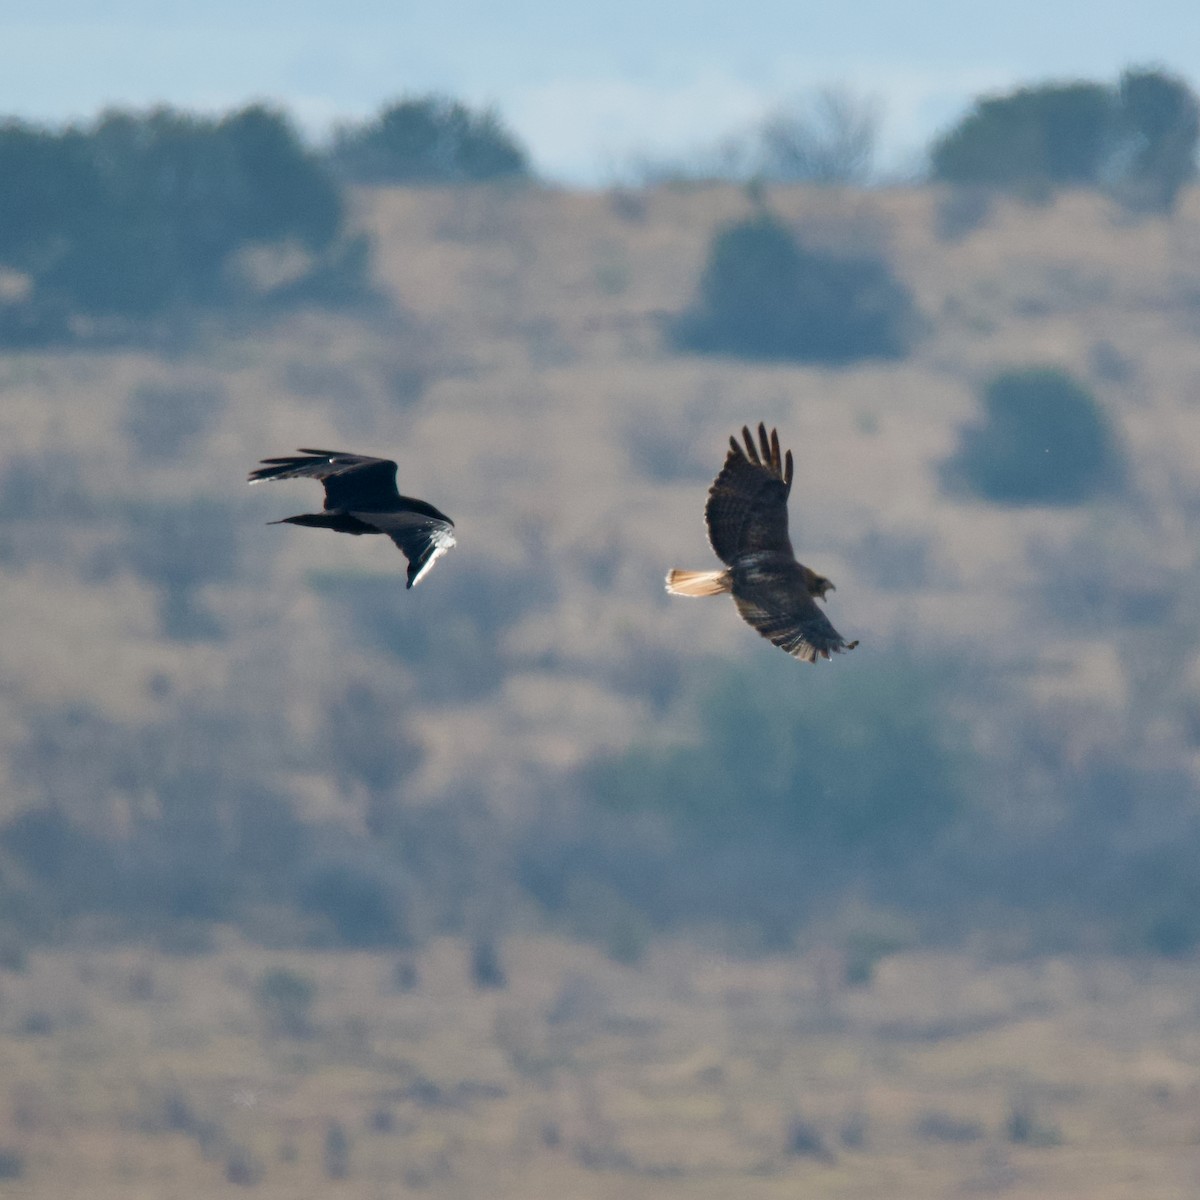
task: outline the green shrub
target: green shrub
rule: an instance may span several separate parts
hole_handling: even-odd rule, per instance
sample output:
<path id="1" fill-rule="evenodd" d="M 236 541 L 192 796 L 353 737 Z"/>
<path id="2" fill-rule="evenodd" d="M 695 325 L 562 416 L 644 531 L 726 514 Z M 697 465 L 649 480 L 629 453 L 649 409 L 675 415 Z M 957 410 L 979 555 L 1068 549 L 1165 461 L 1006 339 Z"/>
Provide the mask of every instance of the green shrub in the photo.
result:
<path id="1" fill-rule="evenodd" d="M 75 825 L 61 807 L 48 805 L 42 808 L 28 809 L 11 818 L 0 830 L 0 845 L 6 853 L 40 880 L 61 881 L 75 871 L 80 870 L 94 851 L 94 840 Z"/>
<path id="2" fill-rule="evenodd" d="M 962 184 L 988 184 L 1007 187 L 1040 183 L 1061 184 L 1089 184 L 1097 180 L 1114 120 L 1114 100 L 1109 89 L 1100 84 L 1076 82 L 1025 87 L 1006 95 L 980 98 L 962 121 L 935 143 L 931 151 L 932 177 L 938 181 Z"/>
<path id="3" fill-rule="evenodd" d="M 1058 1146 L 1062 1141 L 1061 1131 L 1056 1124 L 1044 1118 L 1036 1106 L 1028 1100 L 1014 1100 L 1011 1104 L 1005 1120 L 1004 1132 L 1008 1141 L 1015 1144 L 1044 1148 Z"/>
<path id="4" fill-rule="evenodd" d="M 938 193 L 934 216 L 934 232 L 939 241 L 951 243 L 959 241 L 982 228 L 992 215 L 993 191 L 980 185 L 958 185 Z"/>
<path id="5" fill-rule="evenodd" d="M 475 987 L 480 990 L 503 989 L 507 987 L 507 973 L 502 963 L 498 941 L 492 937 L 485 936 L 476 939 L 472 944 L 470 952 L 470 976 Z"/>
<path id="6" fill-rule="evenodd" d="M 1019 191 L 1028 196 L 1045 196 L 1055 186 L 1105 186 L 1130 208 L 1164 213 L 1173 209 L 1182 186 L 1195 175 L 1195 151 L 1200 132 L 1200 103 L 1185 81 L 1157 69 L 1138 68 L 1125 71 L 1115 87 L 1084 81 L 1024 87 L 1005 95 L 980 97 L 965 117 L 934 143 L 930 154 L 932 179 L 960 185 L 984 185 Z"/>
<path id="7" fill-rule="evenodd" d="M 722 844 L 766 838 L 778 845 L 802 846 L 811 851 L 838 849 L 898 858 L 946 826 L 961 809 L 958 756 L 936 676 L 914 663 L 876 662 L 869 678 L 848 670 L 826 676 L 818 690 L 798 686 L 795 663 L 781 662 L 775 670 L 728 671 L 700 695 L 694 740 L 687 745 L 636 746 L 622 755 L 593 764 L 587 779 L 591 793 L 603 806 L 665 814 L 682 830 Z"/>
<path id="8" fill-rule="evenodd" d="M 1169 835 L 1157 836 L 1157 843 L 1127 857 L 1118 874 L 1105 876 L 1110 880 L 1103 901 L 1121 931 L 1121 943 L 1139 953 L 1146 951 L 1167 958 L 1192 958 L 1200 944 L 1200 884 L 1193 869 L 1200 833 L 1194 826 L 1184 831 L 1174 827 Z M 1189 792 L 1168 791 L 1161 785 L 1156 791 L 1154 812 L 1170 811 L 1166 805 L 1178 811 L 1190 803 Z M 1143 799 L 1126 787 L 1120 799 L 1136 811 Z"/>
<path id="9" fill-rule="evenodd" d="M 289 121 L 280 113 L 259 105 L 213 119 L 161 107 L 145 113 L 109 111 L 90 125 L 52 131 L 12 121 L 0 127 L 0 263 L 27 276 L 26 295 L 0 310 L 0 338 L 29 345 L 73 334 L 68 315 L 86 318 L 83 327 L 104 338 L 179 310 L 268 297 L 251 296 L 232 268 L 243 249 L 273 245 L 299 246 L 313 260 L 313 280 L 337 261 L 340 273 L 366 270 L 361 258 L 343 262 L 343 204 L 335 182 L 323 164 L 303 146 Z"/>
<path id="10" fill-rule="evenodd" d="M 363 184 L 408 183 L 457 183 L 527 177 L 530 173 L 527 155 L 493 110 L 473 112 L 463 104 L 436 95 L 401 100 L 382 111 L 374 120 L 361 126 L 344 128 L 336 135 L 329 159 L 344 178 Z"/>
<path id="11" fill-rule="evenodd" d="M 287 968 L 273 968 L 263 974 L 256 990 L 256 1002 L 270 1032 L 296 1038 L 307 1038 L 313 1033 L 311 1014 L 317 991 L 317 984 L 308 976 Z"/>
<path id="12" fill-rule="evenodd" d="M 324 1141 L 322 1158 L 325 1175 L 331 1180 L 344 1180 L 349 1176 L 352 1144 L 350 1136 L 344 1125 L 336 1120 L 331 1120 L 327 1126 Z"/>
<path id="13" fill-rule="evenodd" d="M 923 1139 L 950 1144 L 965 1144 L 978 1141 L 984 1137 L 986 1131 L 979 1122 L 940 1110 L 933 1109 L 922 1112 L 914 1122 L 914 1133 Z"/>
<path id="14" fill-rule="evenodd" d="M 304 911 L 321 918 L 327 923 L 338 944 L 358 947 L 405 946 L 410 940 L 398 899 L 385 880 L 369 870 L 352 863 L 337 863 L 320 867 L 311 874 L 301 887 L 300 902 Z"/>
<path id="15" fill-rule="evenodd" d="M 82 229 L 67 229 L 68 248 L 45 278 L 49 284 L 66 289 L 82 311 L 144 316 L 169 303 L 212 303 L 227 299 L 229 257 L 243 245 L 293 239 L 315 252 L 332 243 L 342 222 L 341 200 L 331 179 L 304 149 L 284 116 L 253 106 L 215 121 L 165 109 L 143 114 L 107 113 L 86 135 L 89 161 L 96 165 L 98 185 Z"/>
<path id="16" fill-rule="evenodd" d="M 246 1146 L 235 1143 L 230 1147 L 226 1157 L 225 1168 L 225 1178 L 227 1183 L 243 1187 L 256 1187 L 262 1182 L 265 1172 L 261 1161 Z"/>
<path id="17" fill-rule="evenodd" d="M 1124 477 L 1123 459 L 1106 418 L 1091 393 L 1067 373 L 1054 367 L 1030 367 L 998 373 L 984 388 L 982 423 L 963 429 L 957 454 L 944 466 L 943 482 L 949 489 L 962 488 L 983 499 L 1000 504 L 1076 505 L 1119 487 Z"/>
<path id="18" fill-rule="evenodd" d="M 47 268 L 56 254 L 55 242 L 65 230 L 81 227 L 100 190 L 100 175 L 86 135 L 76 128 L 59 133 L 10 119 L 0 126 L 0 262 L 34 275 Z"/>
<path id="19" fill-rule="evenodd" d="M 1184 81 L 1158 70 L 1127 70 L 1121 77 L 1118 91 L 1122 130 L 1126 144 L 1125 178 L 1119 194 L 1128 206 L 1156 212 L 1169 212 L 1173 210 L 1182 187 L 1196 176 L 1195 153 L 1200 133 L 1200 106 L 1195 95 Z"/>
<path id="20" fill-rule="evenodd" d="M 807 1157 L 812 1158 L 826 1165 L 831 1165 L 836 1161 L 836 1157 L 830 1149 L 822 1132 L 815 1124 L 802 1116 L 796 1115 L 789 1120 L 785 1134 L 785 1152 L 791 1157 Z"/>
<path id="21" fill-rule="evenodd" d="M 892 274 L 886 261 L 875 256 L 843 257 L 805 248 L 782 222 L 766 213 L 725 227 L 713 239 L 696 304 L 676 321 L 671 335 L 677 348 L 698 353 L 727 354 L 748 358 L 845 363 L 867 358 L 897 358 L 906 354 L 919 326 L 910 293 Z"/>
<path id="22" fill-rule="evenodd" d="M 860 929 L 846 937 L 844 948 L 844 981 L 850 987 L 868 987 L 873 982 L 877 968 L 884 959 L 904 948 L 907 939 L 895 932 L 879 929 Z"/>

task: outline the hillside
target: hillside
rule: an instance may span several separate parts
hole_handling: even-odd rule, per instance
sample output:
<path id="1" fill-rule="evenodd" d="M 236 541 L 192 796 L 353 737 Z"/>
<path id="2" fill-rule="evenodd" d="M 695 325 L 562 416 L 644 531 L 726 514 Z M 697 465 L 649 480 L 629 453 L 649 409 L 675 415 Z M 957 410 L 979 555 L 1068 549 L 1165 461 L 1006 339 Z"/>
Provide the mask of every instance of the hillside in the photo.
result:
<path id="1" fill-rule="evenodd" d="M 223 1197 L 244 1189 L 259 1197 L 603 1198 L 706 1200 L 711 1197 L 946 1200 L 966 1195 L 1103 1200 L 1145 1195 L 1181 1200 L 1195 1193 L 1197 1066 L 1194 965 L 1160 964 L 1151 971 L 1100 959 L 986 963 L 966 955 L 906 954 L 887 962 L 870 988 L 843 986 L 830 948 L 745 962 L 672 945 L 634 971 L 561 939 L 516 939 L 509 949 L 510 987 L 479 991 L 470 985 L 460 943 L 438 939 L 420 955 L 416 986 L 402 987 L 395 956 L 355 953 L 267 954 L 234 942 L 198 959 L 91 948 L 35 955 L 21 976 L 6 975 L 0 1045 L 5 1111 L 0 1120 L 0 1170 L 6 1197 Z M 289 1032 L 263 998 L 263 981 L 282 970 L 314 987 L 300 1027 Z"/>
<path id="2" fill-rule="evenodd" d="M 869 691 L 879 671 L 917 662 L 954 681 L 953 708 L 981 765 L 977 798 L 1002 822 L 1059 821 L 1062 792 L 1097 762 L 1195 775 L 1200 716 L 1196 701 L 1196 474 L 1200 193 L 1172 220 L 1129 221 L 1096 194 L 1067 194 L 1050 207 L 995 201 L 973 228 L 950 229 L 952 195 L 780 188 L 766 202 L 813 245 L 879 248 L 914 292 L 927 329 L 909 359 L 830 369 L 679 355 L 669 350 L 663 328 L 691 300 L 712 231 L 750 208 L 734 187 L 604 194 L 481 188 L 360 191 L 355 218 L 374 240 L 377 282 L 391 303 L 355 314 L 296 314 L 240 334 L 215 324 L 164 350 L 6 354 L 0 363 L 3 410 L 0 695 L 6 814 L 53 802 L 102 836 L 164 814 L 166 780 L 182 795 L 220 790 L 219 823 L 241 819 L 249 780 L 303 816 L 370 833 L 391 814 L 441 813 L 469 842 L 483 821 L 574 820 L 574 768 L 609 753 L 691 737 L 690 697 L 722 662 L 776 674 L 800 712 L 821 711 L 842 683 Z M 797 452 L 791 531 L 802 556 L 838 582 L 828 611 L 859 651 L 813 670 L 789 663 L 747 629 L 727 604 L 668 600 L 661 585 L 668 565 L 707 565 L 702 499 L 731 432 L 763 419 Z M 979 384 L 1002 366 L 1062 365 L 1094 389 L 1132 459 L 1131 485 L 1121 498 L 1076 509 L 1000 508 L 944 492 L 938 470 L 978 407 Z M 402 490 L 425 497 L 455 517 L 460 543 L 420 588 L 406 595 L 393 546 L 265 523 L 319 505 L 318 489 L 301 482 L 246 489 L 244 476 L 257 459 L 305 444 L 395 456 Z"/>
<path id="3" fill-rule="evenodd" d="M 372 237 L 382 304 L 332 315 L 297 311 L 249 328 L 227 313 L 156 347 L 0 355 L 0 1075 L 0 1175 L 17 1195 L 218 1195 L 239 1184 L 267 1195 L 590 1196 L 880 1196 L 1193 1194 L 1197 1049 L 1194 963 L 1148 959 L 1193 954 L 1200 935 L 1195 790 L 1200 742 L 1195 515 L 1200 509 L 1200 192 L 1170 220 L 1131 221 L 1097 195 L 1078 193 L 1041 207 L 917 191 L 770 190 L 766 203 L 814 246 L 878 249 L 915 295 L 926 329 L 908 359 L 831 369 L 682 356 L 664 332 L 693 296 L 713 230 L 753 209 L 734 187 L 586 193 L 481 188 L 359 191 L 354 219 Z M 728 603 L 670 600 L 664 570 L 710 563 L 701 509 L 730 433 L 759 419 L 797 454 L 791 532 L 801 557 L 837 581 L 829 615 L 858 650 L 813 668 L 792 662 L 749 631 Z M 1063 366 L 1097 395 L 1131 462 L 1124 492 L 1079 508 L 995 507 L 945 489 L 941 470 L 996 370 L 1035 363 Z M 330 446 L 397 458 L 401 486 L 455 518 L 460 544 L 410 593 L 392 544 L 265 523 L 320 505 L 313 483 L 244 484 L 256 460 L 301 446 Z M 655 778 L 715 755 L 734 781 L 781 775 L 782 817 L 720 790 L 696 836 L 669 813 L 608 810 L 603 781 Z M 944 726 L 954 745 L 955 818 L 927 835 L 903 824 L 929 776 L 907 777 Z M 846 811 L 869 780 L 878 840 L 807 845 L 791 809 Z M 858 744 L 869 763 L 838 783 Z"/>

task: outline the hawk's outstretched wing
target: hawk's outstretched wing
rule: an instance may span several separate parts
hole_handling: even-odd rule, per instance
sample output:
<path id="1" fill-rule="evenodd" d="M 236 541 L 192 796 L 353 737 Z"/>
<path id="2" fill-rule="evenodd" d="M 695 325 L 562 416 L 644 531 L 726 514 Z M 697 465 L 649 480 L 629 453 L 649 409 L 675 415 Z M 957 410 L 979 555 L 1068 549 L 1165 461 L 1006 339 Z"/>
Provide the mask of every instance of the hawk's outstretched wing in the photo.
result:
<path id="1" fill-rule="evenodd" d="M 744 448 L 733 438 L 723 467 L 710 490 L 705 512 L 710 543 L 719 558 L 731 567 L 743 555 L 762 552 L 794 556 L 788 533 L 787 502 L 792 482 L 793 464 L 791 450 L 781 459 L 778 433 L 773 430 L 769 437 L 764 424 L 760 423 L 758 429 L 759 444 L 757 448 L 748 427 L 743 428 Z"/>
<path id="2" fill-rule="evenodd" d="M 812 663 L 819 658 L 829 659 L 831 654 L 853 649 L 859 641 L 846 642 L 810 596 L 798 594 L 794 589 L 775 588 L 769 584 L 760 584 L 744 590 L 735 586 L 734 598 L 737 609 L 744 620 L 770 641 L 801 661 Z"/>

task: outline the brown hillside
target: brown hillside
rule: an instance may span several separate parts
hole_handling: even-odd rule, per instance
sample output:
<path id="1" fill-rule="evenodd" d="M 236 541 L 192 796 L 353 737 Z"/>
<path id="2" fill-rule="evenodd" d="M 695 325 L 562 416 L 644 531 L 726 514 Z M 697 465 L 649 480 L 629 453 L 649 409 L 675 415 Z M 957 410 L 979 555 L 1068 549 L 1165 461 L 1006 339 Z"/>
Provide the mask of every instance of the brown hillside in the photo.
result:
<path id="1" fill-rule="evenodd" d="M 820 671 L 871 671 L 872 658 L 896 648 L 958 654 L 1018 686 L 1030 713 L 1058 727 L 1072 753 L 1128 732 L 1133 703 L 1157 723 L 1140 750 L 1184 766 L 1195 758 L 1183 705 L 1200 669 L 1190 627 L 1122 628 L 1142 589 L 1171 601 L 1194 587 L 1200 429 L 1200 194 L 1171 220 L 1129 221 L 1100 196 L 1073 193 L 1044 208 L 998 202 L 981 227 L 951 240 L 937 237 L 939 196 L 928 189 L 864 193 L 796 188 L 770 192 L 769 205 L 816 244 L 880 247 L 915 294 L 929 330 L 909 360 L 835 369 L 680 356 L 665 345 L 664 323 L 691 300 L 713 230 L 750 209 L 735 187 L 617 194 L 516 190 L 372 190 L 357 195 L 357 217 L 376 243 L 378 281 L 396 302 L 393 316 L 296 316 L 236 338 L 213 333 L 178 355 L 138 352 L 7 353 L 1 360 L 4 531 L 0 537 L 0 740 L 14 750 L 50 709 L 82 704 L 125 724 L 149 720 L 167 704 L 277 713 L 279 744 L 312 742 L 339 687 L 359 679 L 406 697 L 404 732 L 422 752 L 412 794 L 429 798 L 482 778 L 495 805 L 520 804 L 521 781 L 626 743 L 658 721 L 655 687 L 703 654 L 750 660 L 771 653 L 725 604 L 668 601 L 661 585 L 666 567 L 709 564 L 700 511 L 728 435 L 744 422 L 774 422 L 798 459 L 791 520 L 798 552 L 839 584 L 829 613 L 860 650 Z M 1037 361 L 1068 367 L 1101 398 L 1133 460 L 1128 497 L 1077 511 L 995 508 L 941 494 L 936 470 L 977 408 L 977 385 L 997 368 Z M 247 490 L 244 475 L 260 456 L 328 445 L 396 457 L 402 489 L 429 499 L 456 518 L 460 545 L 416 592 L 402 594 L 402 562 L 390 544 L 263 524 L 318 505 L 317 488 L 300 482 Z M 164 637 L 159 582 L 136 567 L 139 530 L 157 507 L 218 501 L 240 553 L 235 566 L 191 588 L 222 636 Z M 147 458 L 127 434 L 131 397 L 143 388 L 215 390 L 225 403 L 177 457 Z M 1124 598 L 1113 619 L 1078 621 L 1053 611 L 1060 574 L 1106 576 Z M 337 598 L 358 582 L 388 592 L 396 658 L 357 636 L 351 607 Z M 348 803 L 333 777 L 303 766 L 289 786 L 323 812 Z M 36 798 L 27 773 L 4 790 L 9 811 Z M 159 534 L 186 561 L 193 530 Z M 422 631 L 419 662 L 403 652 L 412 629 Z M 811 670 L 796 666 L 796 688 L 815 687 Z M 981 738 L 1008 736 L 993 715 Z"/>

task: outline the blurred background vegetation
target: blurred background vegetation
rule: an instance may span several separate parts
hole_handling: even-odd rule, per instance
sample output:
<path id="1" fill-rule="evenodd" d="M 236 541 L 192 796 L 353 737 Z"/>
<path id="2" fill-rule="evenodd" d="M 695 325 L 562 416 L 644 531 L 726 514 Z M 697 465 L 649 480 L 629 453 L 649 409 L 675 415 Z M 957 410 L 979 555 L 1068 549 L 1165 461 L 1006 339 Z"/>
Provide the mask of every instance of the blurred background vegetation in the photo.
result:
<path id="1" fill-rule="evenodd" d="M 1171 972 L 1200 945 L 1200 717 L 1199 408 L 1200 194 L 1194 186 L 1197 97 L 1166 71 L 1134 66 L 1115 83 L 1051 82 L 982 98 L 932 146 L 921 178 L 883 185 L 872 167 L 879 104 L 835 88 L 776 109 L 754 129 L 601 192 L 549 188 L 499 114 L 440 96 L 409 96 L 311 146 L 278 110 L 108 112 L 68 128 L 0 124 L 0 781 L 0 1052 L 12 1084 L 0 1179 L 37 1175 L 61 1133 L 112 1107 L 124 1129 L 210 1162 L 224 1184 L 393 1178 L 378 1146 L 404 1140 L 404 1189 L 460 1195 L 481 1117 L 522 1096 L 509 1136 L 515 1157 L 584 1173 L 618 1171 L 654 1190 L 690 1171 L 610 1080 L 636 1077 L 725 1170 L 772 1185 L 908 1139 L 926 1157 L 984 1147 L 969 1191 L 1005 1190 L 1012 1158 L 1103 1127 L 1060 1082 L 1026 1090 L 999 1076 L 922 1104 L 878 1135 L 863 1079 L 911 1088 L 947 1040 L 979 1037 L 986 1058 L 1007 1021 L 1062 1019 L 1088 1064 L 1105 1019 L 1172 1041 L 1195 1002 Z M 801 557 L 837 581 L 828 609 L 856 652 L 808 669 L 756 638 L 727 603 L 668 601 L 664 570 L 708 561 L 701 511 L 730 434 L 763 419 L 797 455 L 790 530 Z M 319 503 L 314 484 L 244 488 L 256 459 L 314 443 L 396 457 L 400 485 L 456 519 L 461 544 L 411 593 L 391 545 L 264 524 Z M 91 1021 L 124 1048 L 128 1013 L 157 1047 L 205 1054 L 199 1074 L 130 1067 L 78 1101 L 71 1071 L 32 1085 L 43 1043 L 104 1058 L 78 1031 Z M 319 1124 L 241 1098 L 243 1077 L 338 1082 Z M 1194 1095 L 1174 1078 L 1150 1088 L 1157 1050 L 1134 1098 L 1194 1137 Z M 663 1067 L 664 1044 L 682 1027 L 729 1054 Z M 1089 959 L 1122 954 L 1159 989 L 1154 1006 Z M 855 1081 L 810 1072 L 820 1048 L 872 1058 Z M 1111 1119 L 1139 1129 L 1124 1082 Z"/>
<path id="2" fill-rule="evenodd" d="M 878 106 L 840 91 L 774 113 L 725 156 L 727 184 L 685 181 L 575 200 L 538 187 L 528 156 L 495 113 L 436 96 L 403 98 L 319 148 L 305 145 L 284 113 L 256 105 L 211 119 L 169 109 L 109 113 L 69 129 L 0 126 L 0 247 L 4 384 L 14 415 L 0 471 L 0 557 L 10 589 L 55 592 L 87 633 L 137 668 L 121 703 L 104 687 L 105 655 L 61 654 L 52 688 L 32 665 L 5 673 L 8 801 L 0 836 L 5 935 L 13 944 L 66 936 L 82 922 L 199 946 L 223 922 L 287 944 L 408 947 L 444 929 L 548 921 L 612 944 L 661 929 L 728 925 L 778 944 L 851 894 L 905 914 L 926 937 L 950 937 L 1011 908 L 1034 930 L 1052 909 L 1056 938 L 1100 921 L 1108 943 L 1181 953 L 1200 941 L 1200 901 L 1140 881 L 1184 876 L 1198 836 L 1189 783 L 1199 725 L 1192 681 L 1195 552 L 1170 534 L 1196 501 L 1189 476 L 1169 476 L 1144 417 L 1181 403 L 1140 338 L 1121 337 L 1132 311 L 1170 354 L 1193 320 L 1189 194 L 1198 131 L 1196 97 L 1170 74 L 1138 67 L 1113 84 L 1044 84 L 981 100 L 930 148 L 928 182 L 892 192 L 867 189 Z M 720 607 L 664 606 L 656 578 L 691 546 L 725 433 L 759 417 L 778 424 L 799 457 L 793 519 L 801 552 L 839 577 L 835 619 L 865 643 L 853 658 L 810 673 L 763 651 Z M 238 496 L 242 470 L 300 440 L 401 455 L 402 484 L 467 517 L 463 547 L 415 598 L 396 588 L 388 556 L 258 529 L 305 498 Z M 1104 239 L 1033 250 L 1060 188 Z M 871 487 L 889 458 L 907 463 L 902 494 Z M 1166 281 L 1131 247 L 1166 238 Z M 1038 708 L 1057 687 L 1074 694 L 1048 723 Z M 1091 711 L 1114 736 L 1087 737 Z M 539 706 L 557 712 L 539 743 Z M 1174 308 L 1145 298 L 1166 285 Z"/>

